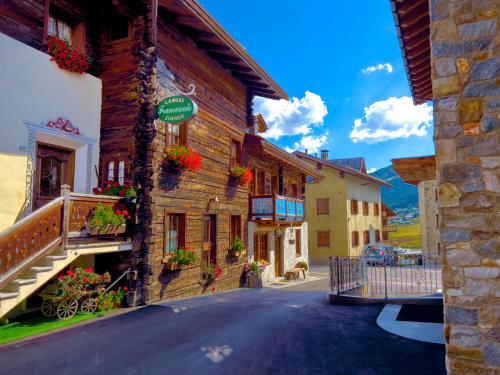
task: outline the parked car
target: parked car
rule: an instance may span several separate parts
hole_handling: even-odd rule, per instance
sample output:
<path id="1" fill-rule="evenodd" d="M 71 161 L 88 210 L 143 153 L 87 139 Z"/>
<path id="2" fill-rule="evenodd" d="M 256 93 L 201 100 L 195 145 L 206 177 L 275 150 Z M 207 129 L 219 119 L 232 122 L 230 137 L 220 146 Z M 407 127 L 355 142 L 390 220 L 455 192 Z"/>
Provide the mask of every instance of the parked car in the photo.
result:
<path id="1" fill-rule="evenodd" d="M 392 266 L 397 265 L 398 261 L 398 255 L 393 246 L 381 244 L 372 244 L 364 246 L 364 256 L 366 264 L 374 266 L 381 265 L 385 265 Z"/>

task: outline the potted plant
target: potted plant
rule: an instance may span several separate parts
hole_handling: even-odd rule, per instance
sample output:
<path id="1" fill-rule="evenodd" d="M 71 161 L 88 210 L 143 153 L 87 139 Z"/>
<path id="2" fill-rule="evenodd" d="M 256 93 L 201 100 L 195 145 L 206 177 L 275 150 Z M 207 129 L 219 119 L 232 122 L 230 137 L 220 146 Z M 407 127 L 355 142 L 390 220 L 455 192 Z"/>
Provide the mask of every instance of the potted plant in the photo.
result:
<path id="1" fill-rule="evenodd" d="M 243 253 L 245 252 L 245 245 L 241 238 L 237 236 L 235 236 L 233 245 L 232 245 L 231 249 L 234 255 L 234 256 L 238 257 Z"/>
<path id="2" fill-rule="evenodd" d="M 194 172 L 200 169 L 202 164 L 202 157 L 191 149 L 186 146 L 181 145 L 169 146 L 171 147 L 166 148 L 166 158 L 172 165 L 181 170 L 189 170 Z"/>
<path id="3" fill-rule="evenodd" d="M 137 196 L 137 190 L 134 186 L 128 185 L 122 185 L 115 181 L 109 180 L 105 181 L 102 187 L 95 187 L 92 192 L 97 195 L 117 196 L 122 197 L 128 202 L 133 202 Z"/>
<path id="4" fill-rule="evenodd" d="M 257 262 L 256 261 L 249 263 L 245 263 L 244 270 L 246 274 L 247 280 L 247 286 L 251 288 L 262 288 L 262 275 L 267 265 L 263 262 Z"/>
<path id="5" fill-rule="evenodd" d="M 54 36 L 49 36 L 47 40 L 47 50 L 50 56 L 52 56 L 51 61 L 55 61 L 60 68 L 73 72 L 84 74 L 88 69 L 90 65 L 90 60 L 88 56 L 83 53 L 77 48 L 73 46 L 67 41 Z"/>
<path id="6" fill-rule="evenodd" d="M 219 280 L 222 275 L 222 270 L 217 264 L 211 263 L 203 268 L 202 277 L 205 283 L 205 287 L 209 285 L 215 281 Z"/>
<path id="7" fill-rule="evenodd" d="M 236 165 L 230 168 L 230 176 L 238 180 L 240 185 L 243 186 L 249 187 L 250 186 L 253 179 L 253 175 L 249 167 L 239 166 L 241 165 Z"/>
<path id="8" fill-rule="evenodd" d="M 126 230 L 126 219 L 128 215 L 128 210 L 115 210 L 110 206 L 104 206 L 100 203 L 98 203 L 96 208 L 92 212 L 89 219 L 86 224 L 86 228 L 87 234 L 93 235 L 116 234 L 124 233 Z"/>
<path id="9" fill-rule="evenodd" d="M 165 266 L 169 271 L 173 271 L 178 269 L 183 266 L 187 266 L 193 264 L 196 260 L 196 254 L 187 247 L 181 248 L 173 252 L 170 257 L 166 262 Z"/>

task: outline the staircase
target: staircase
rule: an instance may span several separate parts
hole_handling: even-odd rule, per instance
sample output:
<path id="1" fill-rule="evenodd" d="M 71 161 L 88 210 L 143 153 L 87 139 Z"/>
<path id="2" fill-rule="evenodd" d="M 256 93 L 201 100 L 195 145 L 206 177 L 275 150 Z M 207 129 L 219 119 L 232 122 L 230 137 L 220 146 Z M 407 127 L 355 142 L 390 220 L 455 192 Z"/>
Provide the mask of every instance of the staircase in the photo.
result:
<path id="1" fill-rule="evenodd" d="M 56 199 L 0 233 L 0 319 L 64 269 L 80 256 L 84 255 L 124 251 L 132 250 L 132 243 L 128 241 L 93 241 L 88 238 L 84 229 L 87 216 L 98 203 L 105 205 L 115 205 L 120 198 L 70 193 L 68 187 L 63 191 L 63 197 Z"/>

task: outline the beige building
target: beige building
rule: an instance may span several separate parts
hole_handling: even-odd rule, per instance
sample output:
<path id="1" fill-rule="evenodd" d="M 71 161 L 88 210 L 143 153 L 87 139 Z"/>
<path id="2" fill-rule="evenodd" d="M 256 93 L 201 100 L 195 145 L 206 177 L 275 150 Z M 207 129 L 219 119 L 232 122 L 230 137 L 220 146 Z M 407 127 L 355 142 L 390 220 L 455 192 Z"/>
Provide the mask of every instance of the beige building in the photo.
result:
<path id="1" fill-rule="evenodd" d="M 357 256 L 362 255 L 364 245 L 382 241 L 381 190 L 380 186 L 391 186 L 383 181 L 367 174 L 363 158 L 328 160 L 328 151 L 322 150 L 321 159 L 306 153 L 295 152 L 296 156 L 313 165 L 325 176 L 323 180 L 315 184 L 306 184 L 306 196 L 305 211 L 309 227 L 309 257 L 312 263 L 318 263 L 324 261 L 330 256 L 334 255 L 343 256 Z"/>
<path id="2" fill-rule="evenodd" d="M 419 217 L 421 233 L 422 249 L 423 253 L 433 253 L 440 252 L 439 235 L 438 229 L 439 221 L 436 184 L 435 155 L 430 156 L 407 158 L 393 159 L 392 163 L 395 170 L 406 183 L 418 186 L 419 208 Z"/>

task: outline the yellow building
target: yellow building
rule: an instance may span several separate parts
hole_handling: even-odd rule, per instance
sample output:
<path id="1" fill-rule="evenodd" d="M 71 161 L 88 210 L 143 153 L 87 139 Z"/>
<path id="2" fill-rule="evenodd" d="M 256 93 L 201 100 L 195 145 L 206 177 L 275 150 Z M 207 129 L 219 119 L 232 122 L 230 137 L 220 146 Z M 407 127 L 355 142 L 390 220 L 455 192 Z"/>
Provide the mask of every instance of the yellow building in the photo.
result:
<path id="1" fill-rule="evenodd" d="M 306 192 L 305 213 L 309 226 L 309 258 L 312 263 L 324 262 L 329 256 L 357 256 L 362 255 L 365 244 L 381 242 L 382 225 L 381 206 L 381 186 L 391 186 L 384 181 L 368 175 L 363 158 L 328 160 L 328 151 L 322 150 L 320 158 L 301 152 L 294 152 L 296 156 L 313 165 L 325 176 L 323 180 L 315 184 L 306 184 Z"/>

